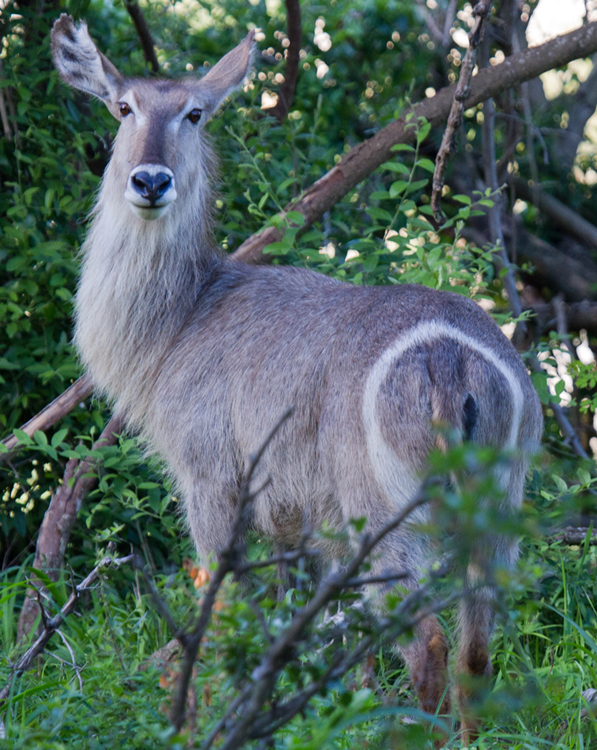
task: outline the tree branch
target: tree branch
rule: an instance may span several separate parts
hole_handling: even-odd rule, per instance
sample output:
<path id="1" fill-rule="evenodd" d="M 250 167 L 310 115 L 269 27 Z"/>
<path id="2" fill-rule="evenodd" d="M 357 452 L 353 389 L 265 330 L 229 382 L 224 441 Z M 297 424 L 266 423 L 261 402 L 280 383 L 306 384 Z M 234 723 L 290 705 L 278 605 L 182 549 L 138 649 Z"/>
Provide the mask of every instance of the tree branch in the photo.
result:
<path id="1" fill-rule="evenodd" d="M 302 36 L 302 26 L 299 0 L 286 0 L 286 9 L 289 45 L 287 49 L 287 54 L 284 80 L 278 92 L 278 100 L 276 104 L 267 114 L 273 114 L 280 123 L 286 118 L 293 100 L 298 76 L 300 60 L 300 51 Z"/>
<path id="2" fill-rule="evenodd" d="M 290 203 L 282 214 L 292 211 L 299 211 L 304 217 L 304 227 L 308 227 L 379 166 L 393 157 L 392 146 L 399 143 L 413 143 L 416 138 L 415 128 L 403 116 L 382 129 L 372 138 L 358 145 L 345 155 L 339 163 L 315 183 L 297 200 Z M 565 35 L 560 36 L 545 43 L 506 58 L 501 64 L 482 70 L 471 80 L 471 93 L 464 106 L 471 107 L 512 87 L 536 77 L 550 69 L 564 65 L 572 60 L 590 55 L 597 51 L 597 22 L 593 22 Z M 234 259 L 249 262 L 269 262 L 272 258 L 262 254 L 266 246 L 282 239 L 284 232 L 270 226 L 249 237 L 232 255 Z M 424 117 L 433 125 L 438 125 L 448 116 L 454 96 L 455 85 L 440 90 L 435 97 L 423 101 L 413 107 L 409 114 L 413 113 L 415 117 Z"/>
<path id="3" fill-rule="evenodd" d="M 20 428 L 31 437 L 38 430 L 44 431 L 51 427 L 80 403 L 89 397 L 93 391 L 93 386 L 88 375 L 83 375 L 59 396 Z M 12 434 L 1 442 L 10 450 L 6 453 L 0 453 L 0 463 L 9 459 L 14 455 L 14 450 L 18 444 L 18 438 Z"/>
<path id="4" fill-rule="evenodd" d="M 158 73 L 160 69 L 155 50 L 154 43 L 145 18 L 136 0 L 125 0 L 124 5 L 129 14 L 137 32 L 142 48 L 143 54 L 147 63 L 151 68 L 154 73 Z"/>
<path id="5" fill-rule="evenodd" d="M 548 216 L 551 222 L 593 249 L 597 249 L 597 227 L 582 217 L 576 212 L 560 201 L 546 192 L 540 185 L 536 184 L 532 186 L 526 181 L 520 178 L 510 177 L 509 181 L 516 193 L 521 199 L 531 203 Z"/>
<path id="6" fill-rule="evenodd" d="M 473 8 L 474 25 L 468 35 L 469 45 L 460 68 L 460 74 L 440 148 L 436 158 L 435 167 L 432 184 L 431 206 L 435 220 L 438 224 L 442 223 L 443 215 L 441 208 L 441 200 L 444 183 L 444 174 L 456 131 L 460 126 L 465 103 L 470 94 L 472 77 L 477 55 L 477 49 L 483 36 L 483 27 L 485 19 L 490 12 L 493 0 L 481 0 Z"/>
<path id="7" fill-rule="evenodd" d="M 586 330 L 589 335 L 597 335 L 597 302 L 586 300 L 581 302 L 573 303 L 564 303 L 563 306 L 566 317 L 568 328 L 573 331 L 577 331 Z M 552 328 L 555 323 L 556 315 L 553 304 L 542 304 L 540 305 L 533 305 L 531 309 L 535 312 L 538 321 L 542 322 L 541 330 L 546 331 L 548 327 Z"/>
<path id="8" fill-rule="evenodd" d="M 71 458 L 67 463 L 62 485 L 54 492 L 41 524 L 37 541 L 33 567 L 46 573 L 52 580 L 56 580 L 64 563 L 64 557 L 72 528 L 83 500 L 95 485 L 97 478 L 95 472 L 99 459 L 90 457 L 79 464 L 79 459 Z M 35 597 L 35 588 L 27 590 L 18 621 L 17 640 L 21 641 L 30 631 L 39 613 L 39 607 Z M 109 421 L 98 439 L 93 445 L 92 451 L 115 444 L 124 426 L 124 420 L 117 416 Z M 43 587 L 43 583 L 33 576 L 32 582 L 35 587 Z"/>

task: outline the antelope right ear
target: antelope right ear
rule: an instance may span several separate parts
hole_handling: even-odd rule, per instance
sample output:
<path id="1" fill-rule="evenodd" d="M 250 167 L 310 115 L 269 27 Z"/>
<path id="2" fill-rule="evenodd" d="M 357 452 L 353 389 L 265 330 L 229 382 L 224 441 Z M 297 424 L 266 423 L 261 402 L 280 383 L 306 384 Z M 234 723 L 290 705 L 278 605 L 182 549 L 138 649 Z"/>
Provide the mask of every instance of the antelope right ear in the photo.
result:
<path id="1" fill-rule="evenodd" d="M 82 21 L 78 26 L 68 14 L 62 14 L 54 24 L 51 34 L 51 45 L 54 62 L 63 80 L 73 87 L 91 94 L 102 100 L 108 105 L 116 103 L 124 79 L 114 65 L 97 49 L 88 32 L 87 25 Z"/>
<path id="2" fill-rule="evenodd" d="M 251 30 L 240 44 L 228 53 L 198 82 L 198 89 L 204 97 L 210 115 L 216 111 L 224 99 L 237 88 L 239 87 L 250 71 L 254 50 L 254 42 L 255 30 Z"/>

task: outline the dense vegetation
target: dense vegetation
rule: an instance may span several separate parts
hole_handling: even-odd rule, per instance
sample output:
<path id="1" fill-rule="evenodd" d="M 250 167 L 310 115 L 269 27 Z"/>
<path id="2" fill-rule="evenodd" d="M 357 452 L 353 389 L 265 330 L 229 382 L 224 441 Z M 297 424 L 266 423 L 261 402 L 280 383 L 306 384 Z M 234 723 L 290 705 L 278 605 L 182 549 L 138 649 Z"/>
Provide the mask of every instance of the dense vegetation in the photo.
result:
<path id="1" fill-rule="evenodd" d="M 0 425 L 4 435 L 16 434 L 20 446 L 0 464 L 1 636 L 0 690 L 10 679 L 10 693 L 0 710 L 8 745 L 17 748 L 115 748 L 200 747 L 263 658 L 268 646 L 316 591 L 306 561 L 293 561 L 288 588 L 279 595 L 276 567 L 255 570 L 249 590 L 228 579 L 222 588 L 195 667 L 185 726 L 175 735 L 168 722 L 177 669 L 149 658 L 172 637 L 139 569 L 127 564 L 103 572 L 28 672 L 14 677 L 10 667 L 35 635 L 35 628 L 18 643 L 17 626 L 43 516 L 67 469 L 90 457 L 99 459 L 99 482 L 82 500 L 64 555 L 63 569 L 34 572 L 50 618 L 107 551 L 120 558 L 134 551 L 143 561 L 175 621 L 182 626 L 194 617 L 205 591 L 206 572 L 189 563 L 194 554 L 162 465 L 146 456 L 133 436 L 123 434 L 113 446 L 91 449 L 110 416 L 107 404 L 89 397 L 47 431 L 29 436 L 18 429 L 82 374 L 70 340 L 72 305 L 85 226 L 117 126 L 103 105 L 64 87 L 52 65 L 48 32 L 60 11 L 85 19 L 95 40 L 125 75 L 149 74 L 128 3 L 20 0 L 2 7 L 0 191 Z M 500 617 L 492 644 L 494 678 L 481 697 L 484 730 L 478 746 L 582 748 L 597 741 L 587 690 L 597 687 L 596 557 L 592 534 L 596 483 L 593 460 L 581 458 L 553 414 L 561 403 L 583 451 L 593 455 L 596 375 L 592 350 L 597 332 L 597 244 L 589 226 L 596 220 L 597 151 L 590 120 L 597 104 L 594 63 L 587 58 L 546 76 L 544 89 L 539 79 L 509 89 L 496 100 L 494 160 L 503 191 L 497 195 L 486 182 L 488 110 L 481 104 L 466 110 L 449 163 L 444 191 L 445 221 L 440 228 L 430 223 L 431 176 L 443 129 L 413 116 L 414 144 L 395 146 L 395 155 L 303 232 L 287 229 L 283 240 L 267 249 L 274 262 L 304 266 L 355 284 L 417 283 L 474 297 L 512 334 L 514 323 L 489 217 L 496 210 L 524 310 L 516 341 L 529 366 L 537 354 L 545 369 L 533 376 L 546 410 L 545 451 L 535 460 L 522 513 L 503 533 L 523 533 L 521 563 L 513 575 L 493 571 L 500 586 Z M 283 86 L 289 35 L 285 5 L 274 0 L 175 0 L 142 5 L 163 75 L 200 74 L 256 26 L 260 29 L 255 76 L 212 121 L 210 129 L 221 160 L 216 240 L 231 252 L 357 145 L 457 78 L 464 51 L 442 28 L 454 2 L 369 0 L 301 5 L 303 31 L 297 88 L 287 116 L 273 118 L 261 105 Z M 270 708 L 321 678 L 342 647 L 349 654 L 366 634 L 372 641 L 359 666 L 324 680 L 311 702 L 279 729 L 247 744 L 278 748 L 431 747 L 428 724 L 421 723 L 407 674 L 374 620 L 357 609 L 343 631 L 328 625 L 306 628 L 283 664 Z M 464 445 L 432 459 L 435 472 L 458 475 L 460 492 L 441 487 L 442 509 L 431 535 L 456 526 L 468 541 L 504 522 L 478 510 L 477 496 L 492 494 L 482 470 L 505 458 Z M 479 54 L 478 66 L 494 65 L 527 45 L 525 33 L 536 5 L 497 2 Z M 433 606 L 460 591 L 458 576 L 441 572 L 419 607 Z M 452 22 L 457 42 L 468 32 L 472 6 L 460 2 Z M 249 536 L 247 555 L 253 560 L 271 553 L 267 541 Z M 396 620 L 386 630 L 408 637 L 409 622 Z M 348 587 L 332 597 L 354 603 L 361 595 Z M 449 746 L 459 746 L 457 724 L 449 729 Z M 443 610 L 447 631 L 455 618 L 451 608 Z M 576 538 L 556 531 L 574 525 Z"/>

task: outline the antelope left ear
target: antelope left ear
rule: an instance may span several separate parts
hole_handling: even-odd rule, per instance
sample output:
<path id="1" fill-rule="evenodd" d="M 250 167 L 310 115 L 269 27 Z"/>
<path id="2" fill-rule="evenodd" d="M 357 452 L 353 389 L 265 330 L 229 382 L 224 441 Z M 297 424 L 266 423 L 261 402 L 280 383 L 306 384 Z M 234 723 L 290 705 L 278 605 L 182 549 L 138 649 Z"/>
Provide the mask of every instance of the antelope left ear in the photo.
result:
<path id="1" fill-rule="evenodd" d="M 249 72 L 251 67 L 255 47 L 254 42 L 255 31 L 251 30 L 242 42 L 222 58 L 198 83 L 198 88 L 207 103 L 210 116 L 215 112 L 226 97 L 239 87 Z"/>

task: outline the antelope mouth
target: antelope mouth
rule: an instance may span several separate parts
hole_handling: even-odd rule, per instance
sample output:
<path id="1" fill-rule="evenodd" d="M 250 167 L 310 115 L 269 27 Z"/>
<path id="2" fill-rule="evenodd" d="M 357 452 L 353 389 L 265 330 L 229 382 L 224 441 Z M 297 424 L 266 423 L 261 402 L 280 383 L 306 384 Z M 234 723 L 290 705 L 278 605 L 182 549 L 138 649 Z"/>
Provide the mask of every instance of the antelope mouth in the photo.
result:
<path id="1" fill-rule="evenodd" d="M 134 212 L 140 217 L 146 220 L 153 220 L 162 216 L 177 196 L 175 185 L 174 176 L 171 170 L 163 165 L 151 164 L 143 164 L 135 168 L 130 174 L 128 179 L 124 197 L 129 203 Z"/>

